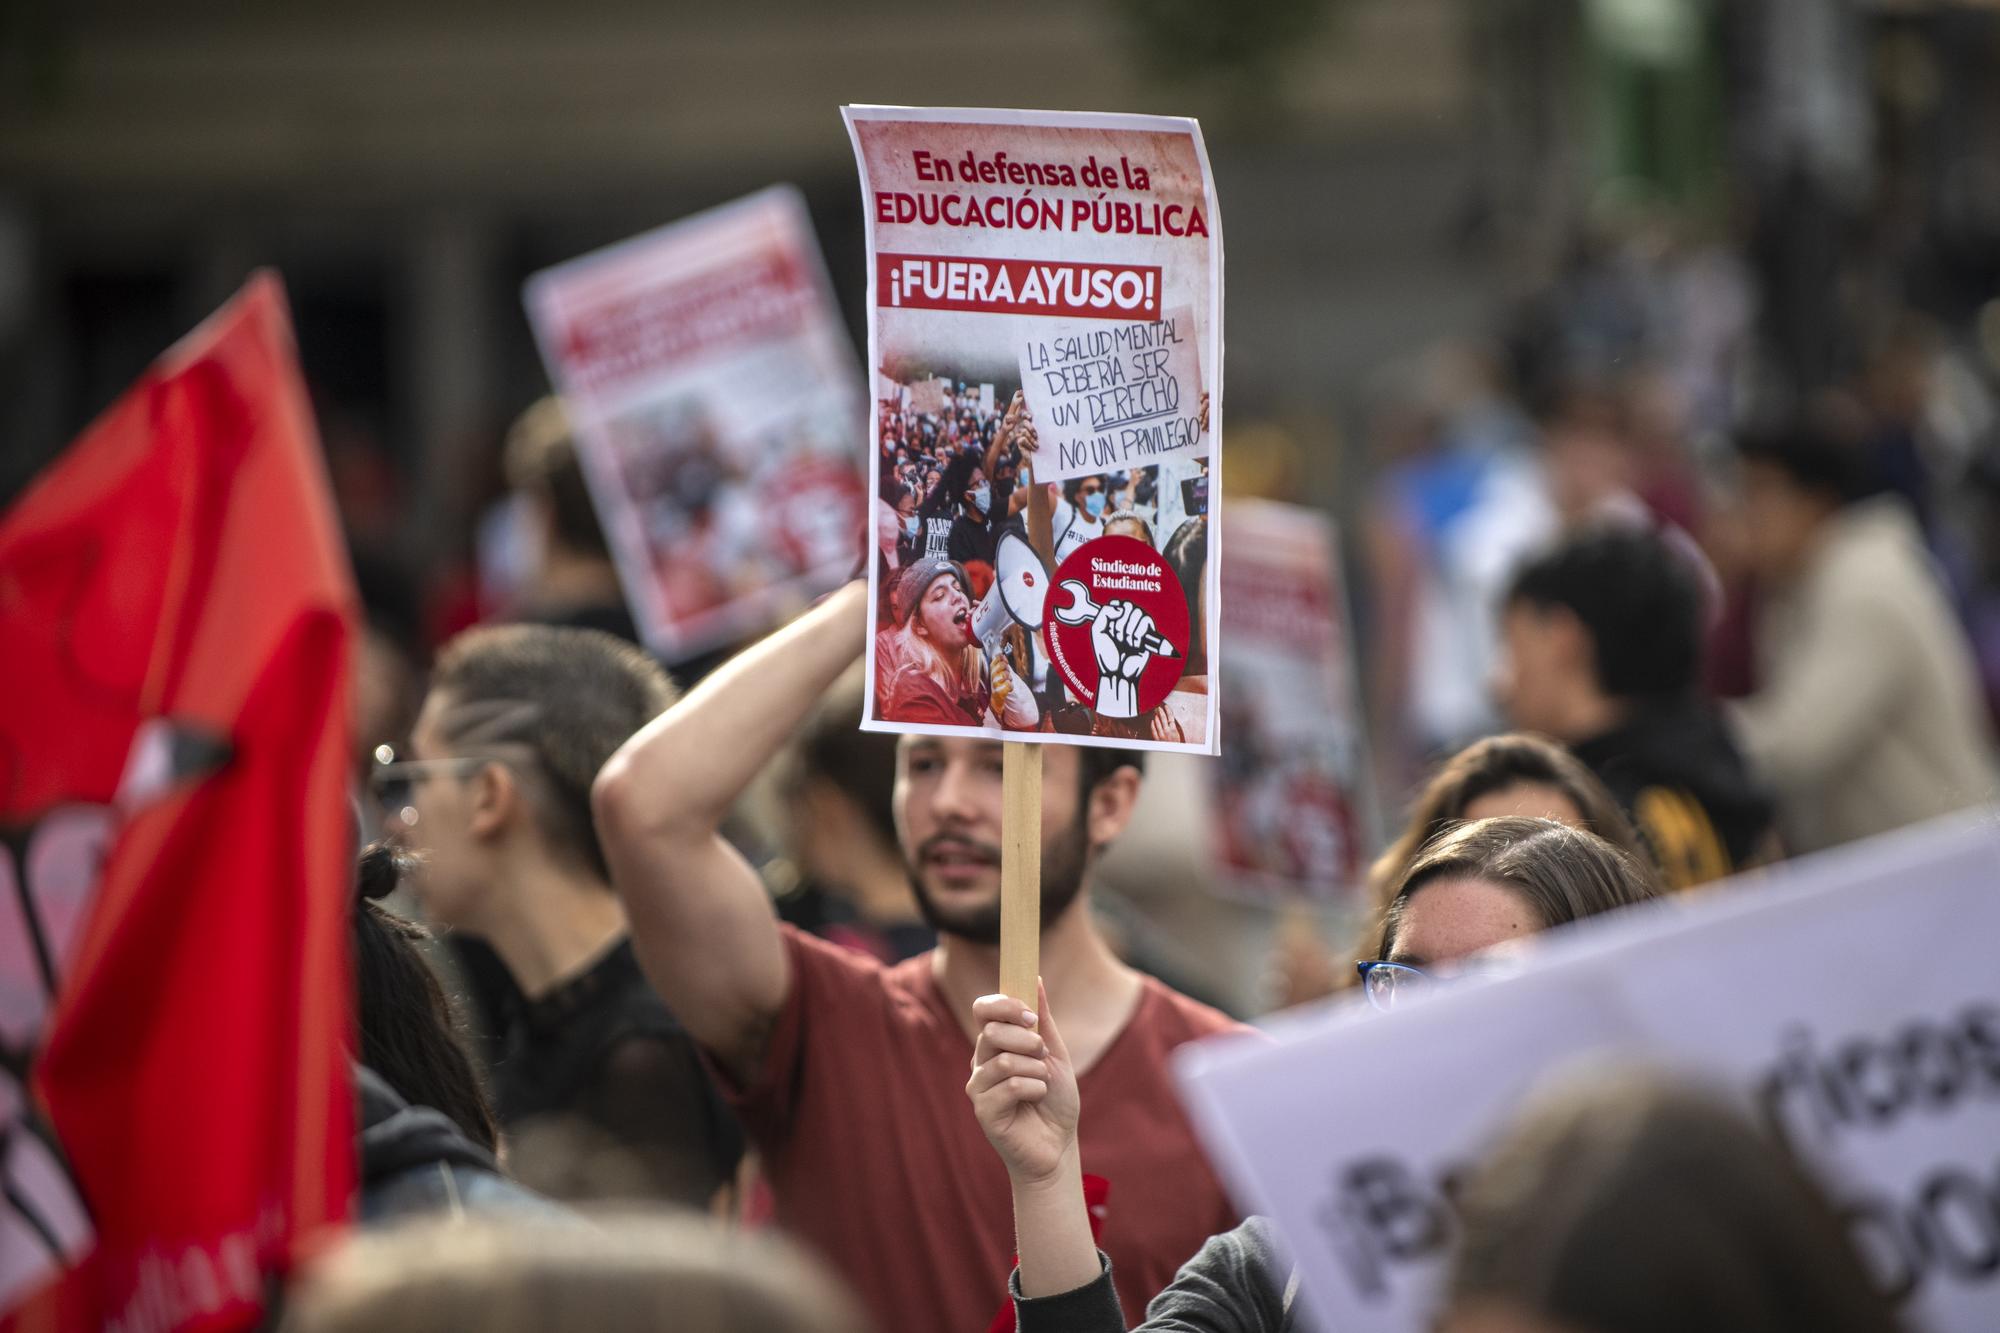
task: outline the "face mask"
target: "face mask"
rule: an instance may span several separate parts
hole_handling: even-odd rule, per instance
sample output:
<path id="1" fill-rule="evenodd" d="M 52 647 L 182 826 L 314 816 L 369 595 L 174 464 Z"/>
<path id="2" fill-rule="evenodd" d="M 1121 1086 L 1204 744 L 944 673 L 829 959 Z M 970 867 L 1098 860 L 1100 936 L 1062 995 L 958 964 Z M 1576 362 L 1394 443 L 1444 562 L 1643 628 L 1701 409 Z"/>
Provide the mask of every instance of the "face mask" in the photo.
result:
<path id="1" fill-rule="evenodd" d="M 983 515 L 988 512 L 991 496 L 991 485 L 983 483 L 972 492 L 973 503 L 978 512 Z"/>
<path id="2" fill-rule="evenodd" d="M 920 519 L 918 515 L 912 514 L 902 519 L 902 527 L 905 534 L 913 539 L 918 535 L 920 528 Z"/>
<path id="3" fill-rule="evenodd" d="M 1106 506 L 1106 496 L 1101 492 L 1094 492 L 1084 497 L 1084 508 L 1090 518 L 1096 519 L 1102 516 Z"/>

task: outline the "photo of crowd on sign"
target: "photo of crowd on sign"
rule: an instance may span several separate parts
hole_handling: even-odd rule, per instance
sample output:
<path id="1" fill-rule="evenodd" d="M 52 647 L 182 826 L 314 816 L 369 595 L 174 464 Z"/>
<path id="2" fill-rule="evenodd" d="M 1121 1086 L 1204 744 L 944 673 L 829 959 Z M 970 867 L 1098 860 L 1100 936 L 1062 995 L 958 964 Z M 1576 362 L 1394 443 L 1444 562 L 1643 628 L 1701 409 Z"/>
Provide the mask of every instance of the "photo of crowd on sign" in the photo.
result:
<path id="1" fill-rule="evenodd" d="M 875 711 L 883 721 L 1198 745 L 1206 744 L 1208 671 L 1205 601 L 1209 523 L 1207 455 L 1041 484 L 1048 528 L 1030 519 L 1040 438 L 1024 392 L 1014 385 L 925 375 L 903 383 L 878 375 L 875 559 L 880 594 L 874 647 Z M 1152 576 L 1139 591 L 1180 604 L 1156 614 L 1129 596 L 1097 605 L 1081 580 L 1061 578 L 1079 552 L 1107 537 L 1137 543 Z M 1084 673 L 1083 662 L 1060 670 L 1056 636 L 1081 638 L 1098 676 L 1071 685 L 1065 676 Z M 1129 708 L 1094 697 L 1128 678 L 1138 686 Z M 1161 676 L 1169 681 L 1162 698 L 1137 705 Z M 1162 619 L 1174 623 L 1173 643 L 1159 631 Z"/>

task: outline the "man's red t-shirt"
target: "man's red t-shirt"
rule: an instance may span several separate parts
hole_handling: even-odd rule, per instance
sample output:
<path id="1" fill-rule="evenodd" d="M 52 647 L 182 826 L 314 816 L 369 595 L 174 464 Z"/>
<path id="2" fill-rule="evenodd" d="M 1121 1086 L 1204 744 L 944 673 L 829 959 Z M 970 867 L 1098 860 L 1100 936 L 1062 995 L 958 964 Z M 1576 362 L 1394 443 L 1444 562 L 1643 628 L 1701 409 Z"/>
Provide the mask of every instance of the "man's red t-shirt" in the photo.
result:
<path id="1" fill-rule="evenodd" d="M 794 980 L 755 1083 L 729 1095 L 763 1155 L 781 1224 L 827 1257 L 857 1290 L 885 1333 L 983 1333 L 1004 1303 L 1015 1250 L 1011 1191 L 1005 1168 L 983 1136 L 964 1090 L 973 1049 L 933 976 L 928 952 L 890 967 L 782 926 Z M 1232 1020 L 1147 978 L 1132 1017 L 1080 1080 L 1082 1169 L 1109 1182 L 1099 1242 L 1110 1257 L 1127 1319 L 1133 1321 L 1208 1237 L 1240 1221 L 1195 1141 L 1171 1080 L 1167 1052 L 1190 1039 L 1243 1028 Z"/>

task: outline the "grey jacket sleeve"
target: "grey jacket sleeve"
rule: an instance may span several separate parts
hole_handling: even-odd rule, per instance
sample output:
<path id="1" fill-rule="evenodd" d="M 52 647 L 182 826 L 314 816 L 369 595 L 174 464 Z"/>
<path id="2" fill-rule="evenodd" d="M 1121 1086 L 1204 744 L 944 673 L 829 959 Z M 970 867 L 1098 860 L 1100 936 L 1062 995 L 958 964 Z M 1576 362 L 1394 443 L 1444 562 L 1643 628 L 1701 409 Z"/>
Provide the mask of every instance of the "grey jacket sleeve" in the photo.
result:
<path id="1" fill-rule="evenodd" d="M 1294 1333 L 1287 1291 L 1291 1271 L 1267 1218 L 1253 1218 L 1232 1231 L 1211 1237 L 1149 1306 L 1146 1319 L 1133 1333 Z M 1125 1328 L 1106 1259 L 1101 1277 L 1087 1286 L 1053 1297 L 1030 1300 L 1019 1296 L 1017 1273 L 1010 1281 L 1017 1309 L 1018 1333 L 1124 1333 Z"/>

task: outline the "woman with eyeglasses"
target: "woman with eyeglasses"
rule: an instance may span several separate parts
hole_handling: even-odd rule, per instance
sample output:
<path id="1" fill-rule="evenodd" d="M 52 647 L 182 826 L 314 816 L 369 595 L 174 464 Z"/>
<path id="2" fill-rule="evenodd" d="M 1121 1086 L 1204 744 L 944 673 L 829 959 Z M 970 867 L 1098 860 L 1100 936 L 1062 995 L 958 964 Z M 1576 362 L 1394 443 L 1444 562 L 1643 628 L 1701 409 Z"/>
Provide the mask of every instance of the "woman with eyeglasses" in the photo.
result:
<path id="1" fill-rule="evenodd" d="M 1655 863 L 1610 792 L 1583 764 L 1554 742 L 1526 732 L 1483 737 L 1441 764 L 1413 800 L 1402 832 L 1368 869 L 1367 892 L 1375 911 L 1368 923 L 1330 956 L 1315 924 L 1284 935 L 1272 964 L 1284 1008 L 1317 999 L 1358 982 L 1348 960 L 1377 948 L 1381 912 L 1387 909 L 1414 860 L 1450 828 L 1482 819 L 1517 816 L 1552 819 L 1597 835 L 1644 866 Z"/>
<path id="2" fill-rule="evenodd" d="M 1365 992 L 1377 1008 L 1386 1009 L 1445 974 L 1476 968 L 1475 955 L 1493 963 L 1508 952 L 1514 941 L 1544 930 L 1653 898 L 1663 890 L 1652 865 L 1596 836 L 1552 819 L 1505 817 L 1459 825 L 1434 840 L 1407 868 L 1385 907 L 1376 958 L 1356 963 Z"/>
<path id="3" fill-rule="evenodd" d="M 1385 915 L 1377 957 L 1361 964 L 1368 996 L 1380 1008 L 1389 1008 L 1479 959 L 1487 959 L 1542 931 L 1646 901 L 1660 892 L 1652 870 L 1597 836 L 1548 819 L 1511 817 L 1484 820 L 1447 829 L 1404 871 Z M 1012 1283 L 1021 1333 L 1109 1333 L 1126 1327 L 1105 1263 L 1092 1237 L 1076 1147 L 1080 1107 L 1074 1070 L 1043 994 L 1036 1014 L 1009 996 L 985 996 L 974 1005 L 981 1029 L 967 1091 L 983 1129 L 1010 1172 L 1015 1203 L 1020 1262 Z M 1299 1330 L 1293 1307 L 1296 1286 L 1267 1219 L 1253 1218 L 1234 1231 L 1212 1238 L 1152 1304 L 1142 1329 Z"/>

